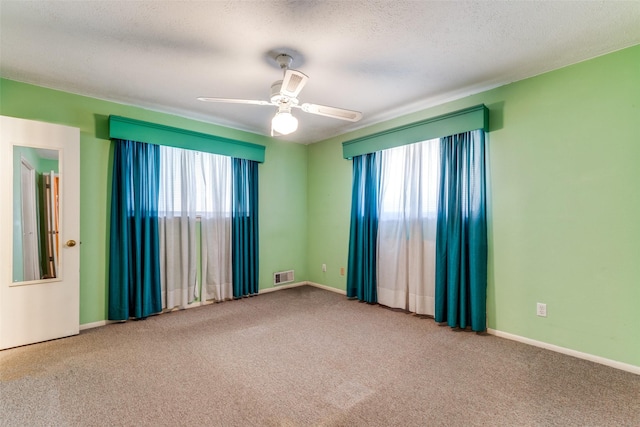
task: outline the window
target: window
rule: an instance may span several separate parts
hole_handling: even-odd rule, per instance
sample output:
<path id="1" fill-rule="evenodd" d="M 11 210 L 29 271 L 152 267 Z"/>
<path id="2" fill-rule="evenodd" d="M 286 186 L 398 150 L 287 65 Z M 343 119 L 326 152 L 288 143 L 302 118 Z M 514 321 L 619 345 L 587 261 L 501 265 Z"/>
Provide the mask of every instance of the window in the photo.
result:
<path id="1" fill-rule="evenodd" d="M 440 174 L 439 138 L 426 141 L 394 148 L 382 151 L 382 164 L 381 197 L 380 220 L 386 220 L 402 217 L 406 219 L 411 218 L 437 217 L 438 186 Z"/>
<path id="2" fill-rule="evenodd" d="M 160 177 L 159 216 L 179 216 L 184 213 L 188 216 L 195 215 L 199 217 L 215 214 L 219 216 L 231 217 L 231 157 L 165 146 L 160 146 Z"/>

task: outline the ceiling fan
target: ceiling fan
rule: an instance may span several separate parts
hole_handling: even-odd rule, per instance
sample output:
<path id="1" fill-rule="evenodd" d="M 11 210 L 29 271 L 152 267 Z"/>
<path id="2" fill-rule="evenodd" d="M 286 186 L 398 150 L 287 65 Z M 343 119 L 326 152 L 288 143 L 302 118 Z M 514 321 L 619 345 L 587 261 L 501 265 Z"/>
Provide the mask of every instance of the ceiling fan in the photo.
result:
<path id="1" fill-rule="evenodd" d="M 199 97 L 198 100 L 208 102 L 214 102 L 248 104 L 270 106 L 277 106 L 278 110 L 272 120 L 271 136 L 286 135 L 297 130 L 298 121 L 291 113 L 292 108 L 297 108 L 308 113 L 354 122 L 358 121 L 363 117 L 361 112 L 310 103 L 300 103 L 297 97 L 307 82 L 308 76 L 297 70 L 290 69 L 293 58 L 286 54 L 281 54 L 274 58 L 284 72 L 283 79 L 275 82 L 271 85 L 271 96 L 269 101 L 263 100 L 252 100 L 228 98 L 206 97 Z"/>

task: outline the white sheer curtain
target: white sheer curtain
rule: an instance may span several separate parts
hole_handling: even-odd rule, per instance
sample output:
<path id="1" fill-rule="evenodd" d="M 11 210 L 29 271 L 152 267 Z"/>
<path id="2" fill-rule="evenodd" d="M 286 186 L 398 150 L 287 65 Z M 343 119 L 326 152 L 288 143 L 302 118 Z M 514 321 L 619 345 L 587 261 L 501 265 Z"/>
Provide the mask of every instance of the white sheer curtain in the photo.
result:
<path id="1" fill-rule="evenodd" d="M 207 197 L 203 198 L 203 208 L 201 214 L 202 246 L 202 262 L 203 300 L 215 300 L 219 301 L 233 298 L 232 280 L 231 221 L 231 158 L 226 156 L 212 155 L 204 155 L 202 161 L 202 177 Z"/>
<path id="2" fill-rule="evenodd" d="M 229 215 L 230 197 L 229 187 L 231 158 L 197 151 L 160 146 L 160 198 L 158 208 L 159 222 L 161 282 L 163 309 L 185 308 L 199 297 L 199 287 L 197 282 L 198 256 L 198 233 L 197 220 L 201 219 L 201 256 L 204 282 L 202 299 L 214 298 L 221 299 L 222 292 L 209 293 L 212 276 L 222 284 L 228 283 L 229 293 L 231 289 L 231 260 L 230 235 L 231 220 Z"/>
<path id="3" fill-rule="evenodd" d="M 437 217 L 437 194 L 440 169 L 439 156 L 439 140 L 435 139 L 419 143 L 402 146 L 384 151 L 382 156 L 381 197 L 378 234 L 378 255 L 377 266 L 378 302 L 389 307 L 404 309 L 419 314 L 435 315 L 435 248 Z"/>
<path id="4" fill-rule="evenodd" d="M 175 307 L 184 308 L 195 300 L 197 263 L 196 250 L 196 198 L 194 197 L 196 188 L 194 168 L 195 164 L 195 152 L 168 147 L 160 146 L 160 177 L 158 213 L 159 219 L 160 261 L 161 274 L 162 302 L 164 309 L 171 309 Z"/>

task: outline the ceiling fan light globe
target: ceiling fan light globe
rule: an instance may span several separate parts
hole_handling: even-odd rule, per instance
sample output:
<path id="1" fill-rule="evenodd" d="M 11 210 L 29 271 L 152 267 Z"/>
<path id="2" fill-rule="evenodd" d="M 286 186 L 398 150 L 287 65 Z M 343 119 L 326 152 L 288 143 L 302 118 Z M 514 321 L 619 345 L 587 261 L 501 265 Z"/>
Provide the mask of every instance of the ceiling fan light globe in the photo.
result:
<path id="1" fill-rule="evenodd" d="M 298 126 L 298 120 L 289 112 L 277 112 L 272 121 L 272 126 L 273 130 L 280 134 L 285 135 L 289 134 L 297 130 Z"/>

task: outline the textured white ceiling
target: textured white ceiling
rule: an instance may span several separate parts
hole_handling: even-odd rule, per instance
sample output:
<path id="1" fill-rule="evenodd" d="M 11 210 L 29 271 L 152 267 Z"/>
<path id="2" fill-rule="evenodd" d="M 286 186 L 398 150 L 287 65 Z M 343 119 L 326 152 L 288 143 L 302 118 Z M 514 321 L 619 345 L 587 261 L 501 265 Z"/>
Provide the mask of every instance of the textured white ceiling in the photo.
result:
<path id="1" fill-rule="evenodd" d="M 276 107 L 203 103 L 196 100 L 198 96 L 268 99 L 270 84 L 282 76 L 270 55 L 281 51 L 294 54 L 294 66 L 311 78 L 299 97 L 302 101 L 362 111 L 365 118 L 356 124 L 294 111 L 300 122 L 299 131 L 282 139 L 303 143 L 314 142 L 371 124 L 640 43 L 640 1 L 536 1 L 532 2 L 474 1 L 139 1 L 0 1 L 0 73 L 2 77 L 189 117 L 221 125 L 267 135 Z"/>

